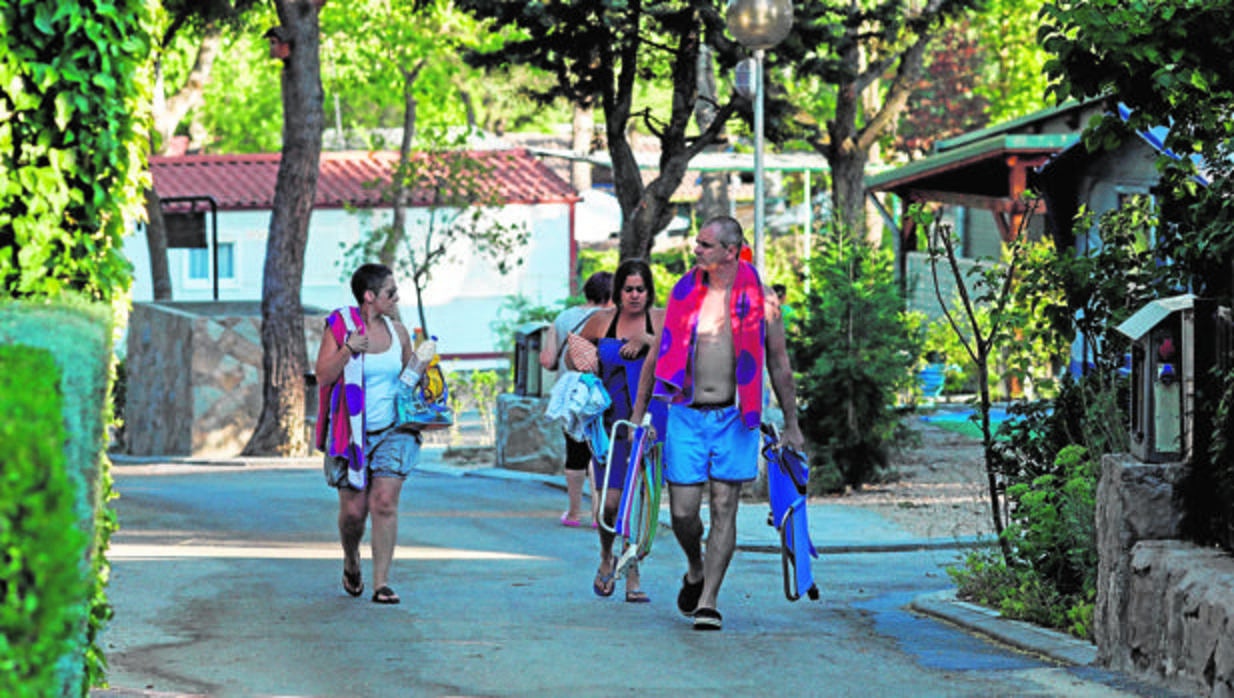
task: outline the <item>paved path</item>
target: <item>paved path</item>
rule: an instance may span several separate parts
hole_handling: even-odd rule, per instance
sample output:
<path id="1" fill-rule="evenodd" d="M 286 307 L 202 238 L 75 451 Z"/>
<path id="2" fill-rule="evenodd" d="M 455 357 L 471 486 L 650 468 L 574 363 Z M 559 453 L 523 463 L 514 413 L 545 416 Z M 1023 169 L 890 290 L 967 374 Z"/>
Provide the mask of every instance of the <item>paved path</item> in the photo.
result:
<path id="1" fill-rule="evenodd" d="M 595 535 L 556 523 L 565 498 L 558 479 L 483 469 L 464 471 L 441 463 L 439 450 L 428 449 L 421 469 L 405 487 L 393 582 L 405 603 L 389 608 L 341 592 L 334 498 L 313 462 L 252 461 L 204 466 L 120 464 L 114 469 L 122 529 L 113 537 L 111 597 L 116 613 L 103 637 L 112 689 L 93 691 L 94 698 L 143 695 L 266 696 L 695 696 L 1124 696 L 1167 695 L 1086 665 L 1092 647 L 1046 633 L 1038 652 L 1069 648 L 1077 665 L 1019 652 L 966 631 L 965 613 L 1014 637 L 1006 622 L 946 598 L 950 584 L 943 567 L 958 562 L 963 552 L 945 541 L 915 542 L 875 514 L 842 506 L 811 509 L 816 541 L 825 553 L 814 565 L 823 598 L 790 603 L 783 597 L 779 557 L 765 552 L 773 538 L 763 504 L 743 504 L 738 551 L 719 600 L 726 622 L 721 633 L 697 633 L 675 610 L 674 596 L 685 565 L 670 531 L 663 531 L 643 571 L 652 604 L 631 605 L 594 596 L 590 588 L 597 559 Z M 950 615 L 957 626 L 912 608 Z"/>

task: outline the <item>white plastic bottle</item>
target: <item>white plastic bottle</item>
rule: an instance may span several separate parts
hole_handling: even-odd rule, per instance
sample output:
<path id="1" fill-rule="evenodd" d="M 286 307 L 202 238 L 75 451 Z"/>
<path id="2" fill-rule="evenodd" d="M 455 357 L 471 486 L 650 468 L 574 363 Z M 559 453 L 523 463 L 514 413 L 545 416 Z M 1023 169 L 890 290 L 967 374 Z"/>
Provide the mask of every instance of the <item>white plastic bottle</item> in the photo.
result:
<path id="1" fill-rule="evenodd" d="M 410 386 L 414 387 L 418 385 L 423 376 L 424 372 L 436 354 L 436 342 L 434 337 L 421 342 L 416 346 L 412 357 L 407 366 L 401 373 L 399 377 L 401 381 Z M 417 335 L 420 332 L 417 327 Z"/>

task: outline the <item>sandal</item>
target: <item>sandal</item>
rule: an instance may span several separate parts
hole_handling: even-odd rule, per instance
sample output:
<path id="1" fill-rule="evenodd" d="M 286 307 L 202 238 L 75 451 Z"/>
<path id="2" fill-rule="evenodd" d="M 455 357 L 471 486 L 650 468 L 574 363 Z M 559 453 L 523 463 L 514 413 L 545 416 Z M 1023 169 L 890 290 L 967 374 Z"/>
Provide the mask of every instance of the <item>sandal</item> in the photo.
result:
<path id="1" fill-rule="evenodd" d="M 611 571 L 605 574 L 597 570 L 596 580 L 593 583 L 593 590 L 596 595 L 602 597 L 609 597 L 615 592 L 615 574 Z"/>
<path id="2" fill-rule="evenodd" d="M 364 586 L 361 571 L 349 572 L 344 568 L 342 581 L 342 585 L 346 593 L 353 597 L 358 597 L 364 592 Z"/>
<path id="3" fill-rule="evenodd" d="M 693 629 L 700 631 L 717 631 L 722 629 L 722 617 L 718 610 L 709 608 L 699 608 L 695 610 L 694 618 Z"/>
<path id="4" fill-rule="evenodd" d="M 401 600 L 397 594 L 388 586 L 383 586 L 374 591 L 371 602 L 381 604 L 399 604 Z"/>
<path id="5" fill-rule="evenodd" d="M 696 582 L 689 582 L 687 573 L 682 579 L 682 586 L 677 599 L 678 608 L 681 613 L 687 617 L 693 617 L 697 608 L 702 593 L 705 579 L 701 578 Z"/>
<path id="6" fill-rule="evenodd" d="M 628 603 L 649 603 L 650 599 L 647 593 L 641 590 L 627 590 L 625 594 L 625 601 Z"/>

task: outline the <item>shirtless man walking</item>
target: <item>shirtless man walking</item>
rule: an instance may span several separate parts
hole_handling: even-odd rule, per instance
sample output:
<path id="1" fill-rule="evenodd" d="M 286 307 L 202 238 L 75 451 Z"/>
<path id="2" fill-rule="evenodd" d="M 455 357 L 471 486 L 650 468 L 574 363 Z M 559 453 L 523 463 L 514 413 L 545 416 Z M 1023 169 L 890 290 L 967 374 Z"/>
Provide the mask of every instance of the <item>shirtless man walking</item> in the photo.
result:
<path id="1" fill-rule="evenodd" d="M 724 215 L 707 221 L 697 234 L 695 250 L 696 265 L 676 283 L 668 303 L 664 325 L 653 343 L 660 351 L 648 353 L 631 419 L 640 423 L 651 398 L 670 402 L 664 453 L 665 479 L 668 484 L 673 531 L 689 563 L 678 598 L 679 611 L 694 619 L 695 630 L 720 630 L 723 618 L 717 609 L 717 595 L 735 549 L 737 511 L 742 484 L 757 479 L 764 361 L 784 416 L 783 443 L 800 450 L 805 443 L 797 421 L 795 391 L 777 296 L 762 284 L 755 269 L 739 258 L 744 242 L 739 222 Z M 704 555 L 700 510 L 705 485 L 709 487 L 710 529 Z"/>

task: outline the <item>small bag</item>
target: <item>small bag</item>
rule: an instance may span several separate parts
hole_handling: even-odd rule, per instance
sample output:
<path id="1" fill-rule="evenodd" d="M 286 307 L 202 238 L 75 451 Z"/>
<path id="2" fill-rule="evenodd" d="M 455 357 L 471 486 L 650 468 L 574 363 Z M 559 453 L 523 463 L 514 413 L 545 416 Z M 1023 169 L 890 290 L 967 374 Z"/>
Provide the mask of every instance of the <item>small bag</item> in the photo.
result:
<path id="1" fill-rule="evenodd" d="M 590 341 L 570 332 L 567 336 L 567 351 L 574 370 L 582 372 L 594 373 L 598 372 L 599 363 L 597 346 Z"/>
<path id="2" fill-rule="evenodd" d="M 444 374 L 440 366 L 439 357 L 435 355 L 435 337 L 431 343 L 423 343 L 417 350 L 419 361 L 414 360 L 409 368 L 413 380 L 405 380 L 401 377 L 398 383 L 398 390 L 395 397 L 396 419 L 397 426 L 422 431 L 436 430 L 451 427 L 454 422 L 453 411 L 449 404 L 449 393 Z M 423 364 L 428 364 L 420 371 L 414 370 Z"/>

